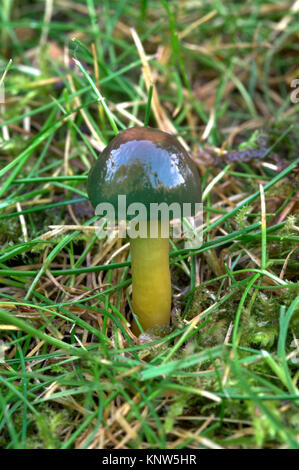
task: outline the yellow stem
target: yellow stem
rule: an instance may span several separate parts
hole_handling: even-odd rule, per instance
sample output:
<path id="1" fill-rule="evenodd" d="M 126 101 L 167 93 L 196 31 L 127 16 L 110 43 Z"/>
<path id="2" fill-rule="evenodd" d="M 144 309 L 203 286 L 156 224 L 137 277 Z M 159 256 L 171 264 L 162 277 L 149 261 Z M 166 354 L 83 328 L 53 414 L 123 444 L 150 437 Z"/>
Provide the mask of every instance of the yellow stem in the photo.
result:
<path id="1" fill-rule="evenodd" d="M 132 280 L 133 291 L 132 302 L 133 311 L 138 317 L 139 322 L 144 330 L 163 325 L 168 325 L 170 320 L 171 302 L 171 283 L 169 265 L 169 238 L 161 238 L 161 225 L 159 225 L 159 234 L 157 238 L 135 238 L 130 240 L 131 252 Z M 139 335 L 140 331 L 135 321 L 133 321 L 132 329 L 135 335 Z"/>

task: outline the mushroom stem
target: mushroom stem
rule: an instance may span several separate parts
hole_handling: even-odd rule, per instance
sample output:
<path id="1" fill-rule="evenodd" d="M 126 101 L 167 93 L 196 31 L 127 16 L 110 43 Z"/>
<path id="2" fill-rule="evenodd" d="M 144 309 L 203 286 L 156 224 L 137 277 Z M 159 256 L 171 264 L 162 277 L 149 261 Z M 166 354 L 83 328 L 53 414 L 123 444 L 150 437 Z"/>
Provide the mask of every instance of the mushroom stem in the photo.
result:
<path id="1" fill-rule="evenodd" d="M 132 285 L 133 289 L 132 302 L 133 310 L 144 330 L 163 325 L 168 325 L 170 320 L 171 302 L 171 283 L 169 265 L 169 238 L 162 238 L 161 233 L 161 223 L 158 224 L 158 237 L 154 238 L 134 238 L 130 240 L 132 276 Z M 133 333 L 137 336 L 141 333 L 134 319 L 132 326 Z"/>

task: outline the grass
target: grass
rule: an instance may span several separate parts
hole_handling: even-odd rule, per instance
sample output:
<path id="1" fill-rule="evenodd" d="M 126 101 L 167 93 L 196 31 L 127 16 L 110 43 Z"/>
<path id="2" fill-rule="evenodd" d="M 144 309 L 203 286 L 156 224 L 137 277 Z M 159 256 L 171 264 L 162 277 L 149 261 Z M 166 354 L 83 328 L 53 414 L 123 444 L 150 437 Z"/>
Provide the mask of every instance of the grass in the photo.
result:
<path id="1" fill-rule="evenodd" d="M 291 102 L 291 80 L 298 77 L 298 11 L 291 10 L 292 2 L 211 2 L 200 5 L 193 2 L 141 1 L 139 7 L 132 1 L 81 2 L 57 0 L 53 2 L 4 0 L 0 8 L 1 35 L 0 74 L 5 86 L 5 103 L 1 104 L 0 129 L 0 341 L 3 359 L 0 365 L 0 447 L 5 448 L 161 448 L 166 449 L 196 448 L 298 448 L 299 424 L 298 359 L 299 317 L 298 200 L 298 104 Z M 172 242 L 170 257 L 174 308 L 171 329 L 155 331 L 138 341 L 130 332 L 130 259 L 126 240 L 96 238 L 94 229 L 95 217 L 86 198 L 87 171 L 109 140 L 124 128 L 145 123 L 175 133 L 189 149 L 202 175 L 205 214 L 202 246 L 192 251 L 184 249 L 182 241 Z"/>

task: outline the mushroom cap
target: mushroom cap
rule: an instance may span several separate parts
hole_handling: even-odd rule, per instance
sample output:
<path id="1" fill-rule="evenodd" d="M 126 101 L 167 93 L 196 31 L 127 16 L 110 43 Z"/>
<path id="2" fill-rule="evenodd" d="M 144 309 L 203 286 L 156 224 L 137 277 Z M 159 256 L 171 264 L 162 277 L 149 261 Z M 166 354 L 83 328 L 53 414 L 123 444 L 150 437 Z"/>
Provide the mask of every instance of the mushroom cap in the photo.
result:
<path id="1" fill-rule="evenodd" d="M 193 208 L 194 204 L 201 201 L 200 177 L 197 167 L 187 152 L 174 136 L 159 130 L 147 127 L 139 128 L 134 127 L 123 131 L 113 138 L 97 159 L 88 176 L 87 189 L 89 199 L 95 209 L 99 203 L 110 202 L 116 210 L 118 206 L 118 195 L 125 195 L 127 208 L 131 203 L 143 203 L 149 215 L 151 203 L 165 203 L 169 205 L 174 202 L 179 203 L 182 208 L 182 203 L 191 203 Z"/>

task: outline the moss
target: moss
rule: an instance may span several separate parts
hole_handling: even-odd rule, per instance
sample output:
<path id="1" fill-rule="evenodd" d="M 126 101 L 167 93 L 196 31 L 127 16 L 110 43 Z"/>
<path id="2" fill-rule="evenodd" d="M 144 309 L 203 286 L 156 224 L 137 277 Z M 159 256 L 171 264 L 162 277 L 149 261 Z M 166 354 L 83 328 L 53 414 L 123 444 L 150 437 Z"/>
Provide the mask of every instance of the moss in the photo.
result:
<path id="1" fill-rule="evenodd" d="M 30 427 L 31 432 L 29 434 L 26 443 L 26 448 L 30 449 L 34 448 L 51 449 L 60 448 L 59 442 L 61 441 L 61 433 L 72 421 L 69 411 L 67 409 L 61 410 L 55 410 L 49 407 L 43 406 L 43 412 L 36 417 L 33 417 L 32 425 Z"/>
<path id="2" fill-rule="evenodd" d="M 212 347 L 223 342 L 225 338 L 230 322 L 234 320 L 234 315 L 237 309 L 239 298 L 238 296 L 232 296 L 228 301 L 215 310 L 207 317 L 199 323 L 200 331 L 198 337 L 198 341 L 201 347 Z M 190 309 L 185 319 L 190 320 L 200 313 L 208 308 L 215 303 L 216 298 L 214 292 L 206 288 L 199 287 L 194 294 Z"/>
<path id="3" fill-rule="evenodd" d="M 237 229 L 239 230 L 243 230 L 245 228 L 249 225 L 246 215 L 251 211 L 251 206 L 247 205 L 244 205 L 237 213 L 234 219 L 237 225 Z"/>
<path id="4" fill-rule="evenodd" d="M 5 248 L 9 241 L 9 245 L 13 246 L 14 243 L 18 243 L 22 234 L 21 227 L 19 220 L 15 218 L 11 219 L 5 219 L 1 221 L 0 222 L 0 241 L 3 245 L 3 248 Z"/>
<path id="5" fill-rule="evenodd" d="M 188 407 L 187 406 L 188 398 L 186 393 L 179 393 L 174 396 L 174 400 L 172 404 L 168 407 L 167 413 L 165 419 L 164 426 L 166 434 L 167 433 L 171 432 L 176 422 L 177 417 L 178 417 L 183 414 L 184 408 Z"/>
<path id="6" fill-rule="evenodd" d="M 278 336 L 279 330 L 279 321 L 280 307 L 277 302 L 277 300 L 260 292 L 257 297 L 254 303 L 248 320 L 243 322 L 243 327 L 242 344 L 247 345 L 252 345 L 270 349 Z"/>
<path id="7" fill-rule="evenodd" d="M 275 427 L 267 414 L 261 412 L 256 406 L 254 402 L 250 401 L 246 401 L 249 413 L 252 419 L 252 423 L 254 431 L 254 435 L 257 447 L 262 448 L 267 441 L 272 440 L 280 441 L 285 442 L 285 437 L 284 432 L 279 430 Z M 274 417 L 281 422 L 281 414 L 279 410 L 279 402 L 273 401 L 269 401 L 264 403 L 270 413 Z"/>
<path id="8" fill-rule="evenodd" d="M 289 307 L 298 294 L 298 285 L 293 288 L 288 288 L 279 296 L 269 291 L 265 293 L 261 292 L 258 293 L 250 309 L 245 306 L 242 312 L 240 325 L 242 334 L 240 341 L 240 346 L 251 346 L 271 349 L 276 343 L 279 333 L 279 323 L 281 306 Z M 200 332 L 198 336 L 198 343 L 202 347 L 212 347 L 218 344 L 222 344 L 226 336 L 230 323 L 234 323 L 242 292 L 239 291 L 216 309 L 199 324 L 200 328 Z M 185 319 L 190 320 L 209 307 L 215 302 L 215 294 L 211 290 L 200 287 L 195 291 L 191 307 Z M 299 306 L 292 316 L 290 326 L 293 328 L 296 338 L 299 334 Z"/>
<path id="9" fill-rule="evenodd" d="M 60 447 L 61 438 L 61 434 L 69 425 L 73 421 L 71 415 L 71 414 L 66 407 L 64 410 L 51 408 L 43 404 L 43 411 L 37 415 L 33 415 L 32 413 L 28 413 L 26 417 L 27 427 L 27 432 L 25 446 L 26 449 L 52 449 Z M 7 429 L 0 435 L 0 448 L 9 448 L 11 439 Z M 21 429 L 24 421 L 24 416 L 22 412 L 16 412 L 13 417 L 15 429 Z"/>

